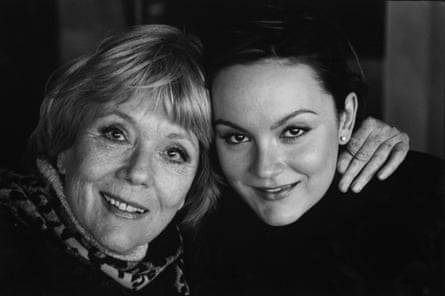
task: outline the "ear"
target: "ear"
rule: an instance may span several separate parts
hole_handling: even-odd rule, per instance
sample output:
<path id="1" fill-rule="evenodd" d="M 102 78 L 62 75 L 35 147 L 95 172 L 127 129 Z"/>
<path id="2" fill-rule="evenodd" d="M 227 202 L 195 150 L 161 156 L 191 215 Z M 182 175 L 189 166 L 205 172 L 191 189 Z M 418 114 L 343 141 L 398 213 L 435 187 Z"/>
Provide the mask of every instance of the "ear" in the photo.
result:
<path id="1" fill-rule="evenodd" d="M 64 175 L 65 175 L 66 171 L 65 162 L 66 153 L 64 152 L 62 152 L 57 155 L 57 163 L 56 163 L 59 174 Z"/>
<path id="2" fill-rule="evenodd" d="M 346 144 L 350 140 L 355 123 L 358 105 L 357 96 L 354 92 L 350 92 L 345 99 L 343 111 L 341 112 L 339 120 L 339 128 L 338 132 L 339 138 L 339 143 L 342 145 Z"/>

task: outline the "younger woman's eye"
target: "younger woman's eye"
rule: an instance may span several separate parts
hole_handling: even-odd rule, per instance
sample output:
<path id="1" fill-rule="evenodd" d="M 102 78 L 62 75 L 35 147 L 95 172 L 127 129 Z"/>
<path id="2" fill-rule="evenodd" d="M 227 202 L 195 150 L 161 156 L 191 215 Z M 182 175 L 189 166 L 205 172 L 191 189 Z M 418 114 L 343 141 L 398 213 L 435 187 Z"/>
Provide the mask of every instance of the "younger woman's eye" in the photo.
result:
<path id="1" fill-rule="evenodd" d="M 189 162 L 190 158 L 189 155 L 185 149 L 181 147 L 177 146 L 172 146 L 167 148 L 164 152 L 164 157 L 169 161 L 176 164 L 181 164 L 187 162 Z"/>
<path id="2" fill-rule="evenodd" d="M 308 128 L 294 127 L 288 127 L 290 128 L 286 128 L 282 133 L 281 137 L 285 139 L 289 139 L 290 140 L 295 139 L 302 136 L 309 130 Z"/>
<path id="3" fill-rule="evenodd" d="M 231 145 L 236 145 L 250 141 L 250 139 L 248 136 L 241 134 L 228 134 L 230 135 L 223 136 L 223 138 L 226 142 L 227 143 Z"/>
<path id="4" fill-rule="evenodd" d="M 100 130 L 101 134 L 107 139 L 116 142 L 120 142 L 122 143 L 127 141 L 127 137 L 126 137 L 124 132 L 119 127 L 113 126 L 109 126 L 101 129 Z"/>

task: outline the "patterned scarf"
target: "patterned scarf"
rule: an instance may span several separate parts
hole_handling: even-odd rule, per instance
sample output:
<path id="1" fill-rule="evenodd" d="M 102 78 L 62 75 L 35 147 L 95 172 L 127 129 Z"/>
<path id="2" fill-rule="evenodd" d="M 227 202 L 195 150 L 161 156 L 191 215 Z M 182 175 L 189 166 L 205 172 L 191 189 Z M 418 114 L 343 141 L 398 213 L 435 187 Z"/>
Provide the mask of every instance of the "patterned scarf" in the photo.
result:
<path id="1" fill-rule="evenodd" d="M 0 206 L 6 206 L 17 219 L 21 223 L 27 226 L 37 226 L 41 231 L 46 233 L 56 240 L 65 251 L 81 260 L 98 268 L 121 285 L 131 290 L 139 290 L 146 286 L 170 265 L 174 264 L 176 275 L 175 287 L 180 295 L 190 295 L 188 284 L 184 281 L 183 270 L 183 247 L 181 235 L 176 225 L 172 223 L 152 242 L 145 256 L 140 261 L 133 261 L 113 255 L 100 246 L 79 227 L 78 223 L 74 221 L 64 196 L 62 183 L 56 170 L 46 160 L 37 160 L 37 167 L 44 179 L 33 176 L 24 176 L 8 172 L 2 172 L 0 180 Z"/>

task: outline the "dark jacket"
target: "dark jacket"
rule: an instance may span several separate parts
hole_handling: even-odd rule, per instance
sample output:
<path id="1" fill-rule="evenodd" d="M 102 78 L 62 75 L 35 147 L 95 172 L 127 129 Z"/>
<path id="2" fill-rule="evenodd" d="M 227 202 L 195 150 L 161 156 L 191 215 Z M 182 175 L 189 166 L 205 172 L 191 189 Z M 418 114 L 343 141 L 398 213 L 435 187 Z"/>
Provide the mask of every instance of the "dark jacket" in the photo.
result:
<path id="1" fill-rule="evenodd" d="M 445 295 L 444 284 L 444 180 L 443 162 L 424 154 L 411 152 L 399 169 L 386 181 L 373 180 L 360 194 L 342 194 L 337 190 L 338 180 L 337 176 L 327 194 L 295 223 L 284 227 L 273 227 L 263 224 L 234 192 L 226 188 L 216 212 L 210 216 L 200 233 L 192 239 L 193 248 L 186 248 L 195 272 L 193 277 L 192 290 L 200 295 Z"/>

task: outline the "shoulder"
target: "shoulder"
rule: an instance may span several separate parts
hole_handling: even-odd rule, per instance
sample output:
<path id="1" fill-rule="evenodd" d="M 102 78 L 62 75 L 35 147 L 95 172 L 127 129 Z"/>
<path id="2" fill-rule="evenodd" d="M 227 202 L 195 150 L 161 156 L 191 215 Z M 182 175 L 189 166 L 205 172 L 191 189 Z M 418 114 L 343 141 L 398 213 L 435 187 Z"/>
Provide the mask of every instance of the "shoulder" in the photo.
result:
<path id="1" fill-rule="evenodd" d="M 40 195 L 46 195 L 49 188 L 49 185 L 39 174 L 31 172 L 19 172 L 3 170 L 0 170 L 0 208 L 9 210 L 14 216 L 19 217 L 18 208 L 29 200 L 31 200 Z"/>
<path id="2" fill-rule="evenodd" d="M 394 179 L 411 178 L 409 179 L 415 178 L 421 182 L 425 182 L 429 183 L 434 182 L 441 182 L 443 179 L 444 171 L 444 161 L 441 159 L 426 153 L 414 151 L 410 151 L 407 156 L 405 160 L 396 171 L 393 176 L 388 180 Z"/>
<path id="3" fill-rule="evenodd" d="M 31 270 L 28 262 L 35 262 L 34 258 L 39 258 L 33 255 L 40 250 L 43 245 L 39 237 L 29 226 L 30 222 L 23 219 L 22 210 L 17 204 L 29 198 L 33 188 L 37 188 L 41 181 L 39 178 L 30 174 L 24 174 L 11 171 L 1 170 L 0 173 L 0 286 L 1 294 L 12 285 L 22 281 L 23 270 Z"/>
<path id="4" fill-rule="evenodd" d="M 38 173 L 30 171 L 16 171 L 0 169 L 0 190 L 5 188 L 16 187 L 25 187 L 23 188 L 32 187 L 45 186 L 46 182 L 40 176 Z"/>
<path id="5" fill-rule="evenodd" d="M 444 160 L 425 153 L 410 151 L 404 161 L 390 177 L 384 181 L 380 181 L 375 178 L 363 191 L 363 195 L 372 195 L 373 200 L 377 195 L 383 197 L 390 194 L 392 201 L 400 200 L 405 202 L 417 200 L 427 204 L 428 200 L 432 201 L 434 199 L 438 202 L 445 197 L 444 183 L 445 177 L 445 173 Z"/>
<path id="6" fill-rule="evenodd" d="M 30 178 L 29 176 L 11 171 L 0 170 L 0 231 L 4 239 L 1 240 L 0 247 L 11 237 L 11 233 L 16 233 L 20 227 L 21 222 L 20 215 L 20 210 L 18 206 L 22 201 L 27 200 L 29 196 L 29 192 L 28 188 L 30 188 L 29 182 Z"/>
<path id="7" fill-rule="evenodd" d="M 445 238 L 444 219 L 444 171 L 443 160 L 424 153 L 414 152 L 409 152 L 408 156 L 396 171 L 387 180 L 381 181 L 375 179 L 358 194 L 349 193 L 346 198 L 333 193 L 333 198 L 324 206 L 323 211 L 330 218 L 328 227 L 335 227 L 335 236 L 331 241 L 338 241 L 338 251 L 341 260 L 348 258 L 345 262 L 362 277 L 363 281 L 360 285 L 392 292 L 390 294 L 398 294 L 401 285 L 408 291 L 418 294 L 416 289 L 421 289 L 433 291 L 443 291 L 443 284 L 436 279 L 443 278 L 443 243 Z M 416 279 L 415 285 L 411 279 Z"/>
<path id="8" fill-rule="evenodd" d="M 381 181 L 374 178 L 354 200 L 348 202 L 355 205 L 354 209 L 359 209 L 359 212 L 370 219 L 377 219 L 383 223 L 410 223 L 414 225 L 439 224 L 444 218 L 444 203 L 445 197 L 444 182 L 445 178 L 444 169 L 444 161 L 428 154 L 417 152 L 409 152 L 407 157 L 397 170 L 387 180 Z"/>
<path id="9" fill-rule="evenodd" d="M 20 172 L 5 170 L 0 170 L 0 206 L 5 203 L 12 200 L 18 200 L 29 197 L 33 192 L 40 191 L 47 187 L 48 184 L 39 175 L 32 172 Z"/>
<path id="10" fill-rule="evenodd" d="M 14 295 L 22 295 L 18 291 L 26 288 L 20 286 L 30 284 L 29 278 L 23 276 L 25 270 L 29 273 L 34 275 L 30 278 L 36 278 L 37 274 L 32 273 L 36 268 L 32 265 L 37 265 L 37 254 L 43 245 L 39 239 L 21 222 L 10 208 L 0 206 L 0 294 L 6 293 L 6 296 L 10 292 L 14 291 Z"/>

